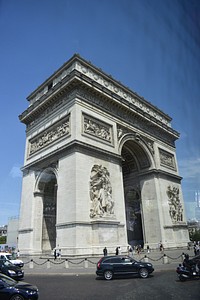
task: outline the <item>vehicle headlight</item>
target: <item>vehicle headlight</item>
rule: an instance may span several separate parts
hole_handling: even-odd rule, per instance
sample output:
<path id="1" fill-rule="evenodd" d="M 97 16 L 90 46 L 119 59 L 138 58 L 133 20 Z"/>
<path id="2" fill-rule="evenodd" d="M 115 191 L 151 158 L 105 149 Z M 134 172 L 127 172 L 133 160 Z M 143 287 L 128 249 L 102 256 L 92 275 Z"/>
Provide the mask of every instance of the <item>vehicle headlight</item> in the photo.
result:
<path id="1" fill-rule="evenodd" d="M 8 270 L 9 274 L 12 275 L 16 274 L 16 272 L 12 270 Z"/>
<path id="2" fill-rule="evenodd" d="M 147 266 L 152 267 L 152 264 L 147 263 Z"/>
<path id="3" fill-rule="evenodd" d="M 33 295 L 37 293 L 37 291 L 36 290 L 30 291 L 32 290 L 26 290 L 26 293 L 30 295 Z"/>

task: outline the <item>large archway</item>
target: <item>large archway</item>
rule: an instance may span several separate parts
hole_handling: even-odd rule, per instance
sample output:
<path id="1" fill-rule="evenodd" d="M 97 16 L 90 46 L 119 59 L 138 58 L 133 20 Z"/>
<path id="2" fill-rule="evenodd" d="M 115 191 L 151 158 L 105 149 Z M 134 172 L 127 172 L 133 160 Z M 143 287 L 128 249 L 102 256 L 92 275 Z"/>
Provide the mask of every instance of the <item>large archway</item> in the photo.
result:
<path id="1" fill-rule="evenodd" d="M 43 211 L 42 218 L 43 216 L 42 225 L 42 242 L 41 249 L 42 247 L 42 252 L 49 252 L 54 248 L 56 247 L 56 222 L 57 200 L 57 179 L 54 173 L 51 169 L 47 169 L 49 170 L 46 170 L 41 174 L 38 186 L 39 190 L 42 191 L 43 197 Z"/>
<path id="2" fill-rule="evenodd" d="M 128 140 L 123 145 L 121 154 L 122 156 L 122 166 L 123 176 L 124 192 L 126 215 L 127 239 L 129 244 L 133 246 L 141 245 L 143 247 L 145 242 L 145 238 L 143 214 L 141 194 L 140 173 L 146 169 L 149 169 L 151 165 L 150 159 L 144 149 L 137 141 L 133 140 Z"/>

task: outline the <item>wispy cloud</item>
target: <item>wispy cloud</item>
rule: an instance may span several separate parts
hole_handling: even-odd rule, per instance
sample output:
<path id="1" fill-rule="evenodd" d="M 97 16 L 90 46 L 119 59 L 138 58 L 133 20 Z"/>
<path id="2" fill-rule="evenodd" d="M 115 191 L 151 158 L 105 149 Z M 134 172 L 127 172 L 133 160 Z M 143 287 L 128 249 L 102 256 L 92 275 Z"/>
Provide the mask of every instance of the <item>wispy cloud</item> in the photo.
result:
<path id="1" fill-rule="evenodd" d="M 200 179 L 200 158 L 192 158 L 184 160 L 179 160 L 179 172 L 185 179 L 190 178 L 195 178 L 199 177 Z"/>
<path id="2" fill-rule="evenodd" d="M 13 166 L 9 174 L 12 178 L 22 177 L 22 173 L 19 166 Z"/>

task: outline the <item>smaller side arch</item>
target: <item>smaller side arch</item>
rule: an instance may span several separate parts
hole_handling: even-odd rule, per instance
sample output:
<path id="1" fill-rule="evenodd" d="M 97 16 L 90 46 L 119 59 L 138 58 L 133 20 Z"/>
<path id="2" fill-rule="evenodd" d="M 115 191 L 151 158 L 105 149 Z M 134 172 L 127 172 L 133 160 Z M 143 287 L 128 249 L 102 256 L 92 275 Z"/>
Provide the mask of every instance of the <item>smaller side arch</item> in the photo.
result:
<path id="1" fill-rule="evenodd" d="M 43 253 L 51 253 L 56 246 L 56 238 L 57 208 L 57 170 L 52 167 L 48 167 L 40 172 L 37 176 L 36 179 L 34 195 L 35 197 L 35 212 L 38 217 L 40 214 L 40 220 L 37 221 L 40 223 L 41 244 L 40 248 Z"/>
<path id="2" fill-rule="evenodd" d="M 58 176 L 57 169 L 52 167 L 49 167 L 45 169 L 39 172 L 40 173 L 36 175 L 35 189 L 34 190 L 35 193 L 40 192 L 44 192 L 45 185 L 46 183 L 51 181 L 53 177 L 57 181 Z"/>

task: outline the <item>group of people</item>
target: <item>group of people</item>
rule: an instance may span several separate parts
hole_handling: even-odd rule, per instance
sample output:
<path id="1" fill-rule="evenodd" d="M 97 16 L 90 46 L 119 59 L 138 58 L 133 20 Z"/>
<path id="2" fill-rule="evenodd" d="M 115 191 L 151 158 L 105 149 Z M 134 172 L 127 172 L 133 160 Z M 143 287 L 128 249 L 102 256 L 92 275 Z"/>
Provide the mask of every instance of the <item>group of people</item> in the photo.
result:
<path id="1" fill-rule="evenodd" d="M 121 247 L 119 246 L 117 247 L 116 247 L 115 251 L 115 255 L 121 255 Z M 106 246 L 103 250 L 104 257 L 105 256 L 107 256 L 108 252 Z"/>
<path id="2" fill-rule="evenodd" d="M 127 255 L 129 256 L 133 256 L 133 254 L 137 253 L 139 255 L 142 251 L 143 249 L 141 245 L 132 246 L 128 245 L 127 248 Z M 119 246 L 117 246 L 115 250 L 115 255 L 121 255 L 121 247 Z M 103 250 L 104 257 L 105 256 L 107 256 L 108 252 L 107 248 L 105 247 Z M 148 244 L 147 247 L 147 253 L 150 253 L 150 248 Z"/>

